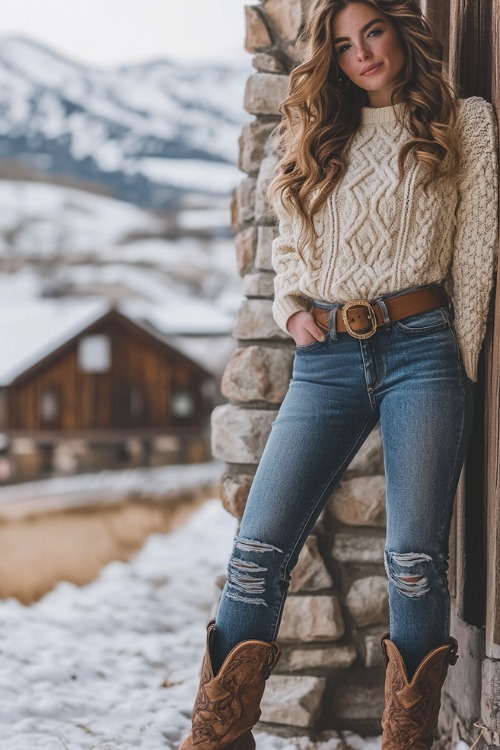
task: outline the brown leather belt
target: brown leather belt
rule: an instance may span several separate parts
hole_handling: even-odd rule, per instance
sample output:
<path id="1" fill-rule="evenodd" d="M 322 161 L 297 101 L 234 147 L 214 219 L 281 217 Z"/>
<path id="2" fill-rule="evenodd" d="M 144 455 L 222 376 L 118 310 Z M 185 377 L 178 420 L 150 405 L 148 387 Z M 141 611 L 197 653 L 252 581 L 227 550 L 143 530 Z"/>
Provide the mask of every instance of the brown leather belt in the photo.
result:
<path id="1" fill-rule="evenodd" d="M 336 309 L 335 314 L 336 332 L 348 332 L 353 337 L 362 339 L 370 337 L 376 333 L 377 329 L 384 326 L 384 318 L 382 309 L 376 300 L 371 302 L 363 299 L 355 299 L 347 302 Z M 448 298 L 445 290 L 440 284 L 432 284 L 384 300 L 391 323 L 411 315 L 433 309 L 444 305 L 448 306 Z M 329 332 L 329 317 L 331 310 L 312 305 L 311 311 L 318 326 L 324 331 Z"/>

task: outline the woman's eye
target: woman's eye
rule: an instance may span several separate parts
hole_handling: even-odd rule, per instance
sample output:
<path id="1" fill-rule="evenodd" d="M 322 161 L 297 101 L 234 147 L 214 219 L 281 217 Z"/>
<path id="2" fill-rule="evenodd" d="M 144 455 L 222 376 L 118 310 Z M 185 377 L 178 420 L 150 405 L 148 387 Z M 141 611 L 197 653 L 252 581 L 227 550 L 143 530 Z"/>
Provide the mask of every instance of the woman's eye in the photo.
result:
<path id="1" fill-rule="evenodd" d="M 348 49 L 351 45 L 342 45 L 337 51 L 338 54 L 342 54 L 344 50 Z M 383 29 L 373 29 L 373 30 L 369 32 L 368 36 L 369 36 L 373 33 L 378 34 L 383 33 Z"/>

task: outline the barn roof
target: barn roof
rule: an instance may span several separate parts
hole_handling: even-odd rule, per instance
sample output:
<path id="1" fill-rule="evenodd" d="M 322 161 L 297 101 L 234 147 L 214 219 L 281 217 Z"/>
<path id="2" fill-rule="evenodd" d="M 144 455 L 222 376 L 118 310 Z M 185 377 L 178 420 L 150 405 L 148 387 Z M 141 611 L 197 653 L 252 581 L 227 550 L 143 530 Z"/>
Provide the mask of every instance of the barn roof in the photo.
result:
<path id="1" fill-rule="evenodd" d="M 82 300 L 55 299 L 40 299 L 27 303 L 0 305 L 0 387 L 7 385 L 109 312 L 113 307 L 107 300 L 101 297 Z M 180 346 L 176 347 L 175 341 L 168 341 L 162 334 L 184 334 L 190 331 L 194 334 L 229 333 L 233 324 L 232 319 L 206 305 L 189 302 L 189 308 L 184 316 L 178 302 L 174 307 L 143 303 L 135 306 L 128 301 L 113 306 L 119 312 L 134 323 L 147 327 L 151 335 L 160 334 L 161 340 L 180 351 L 198 365 L 206 369 L 206 364 L 198 361 L 196 356 L 191 356 Z M 196 327 L 196 317 L 199 321 L 198 331 Z"/>

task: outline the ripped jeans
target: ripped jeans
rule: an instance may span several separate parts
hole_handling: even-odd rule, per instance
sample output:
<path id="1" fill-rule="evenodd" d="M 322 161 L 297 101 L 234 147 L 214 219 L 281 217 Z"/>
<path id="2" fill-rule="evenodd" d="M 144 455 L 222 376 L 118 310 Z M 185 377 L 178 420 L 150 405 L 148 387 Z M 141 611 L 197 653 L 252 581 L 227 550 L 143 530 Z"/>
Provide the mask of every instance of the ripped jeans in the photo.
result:
<path id="1" fill-rule="evenodd" d="M 342 475 L 376 424 L 380 422 L 385 470 L 387 523 L 384 565 L 388 580 L 390 636 L 402 654 L 410 677 L 427 652 L 448 640 L 450 621 L 450 600 L 447 577 L 449 552 L 448 543 L 454 499 L 472 428 L 474 383 L 466 374 L 454 328 L 452 303 L 414 315 L 378 329 L 374 336 L 362 340 L 335 330 L 335 317 L 330 314 L 330 331 L 325 340 L 296 346 L 290 384 L 275 420 L 256 471 L 227 568 L 227 577 L 218 605 L 211 657 L 215 674 L 230 650 L 243 639 L 272 641 L 277 637 L 291 575 L 303 545 Z M 315 299 L 315 303 L 329 309 L 336 306 Z M 377 299 L 396 296 L 396 292 Z"/>

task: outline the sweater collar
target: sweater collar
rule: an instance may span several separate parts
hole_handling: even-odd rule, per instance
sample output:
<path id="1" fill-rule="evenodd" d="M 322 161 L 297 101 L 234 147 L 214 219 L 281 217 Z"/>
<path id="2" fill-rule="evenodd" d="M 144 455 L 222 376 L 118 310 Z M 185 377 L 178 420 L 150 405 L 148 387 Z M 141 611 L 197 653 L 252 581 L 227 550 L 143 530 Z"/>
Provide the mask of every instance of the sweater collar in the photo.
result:
<path id="1" fill-rule="evenodd" d="M 404 120 L 405 102 L 404 101 L 382 107 L 371 107 L 365 106 L 361 108 L 361 125 L 382 123 L 395 122 L 397 119 L 397 115 Z"/>

